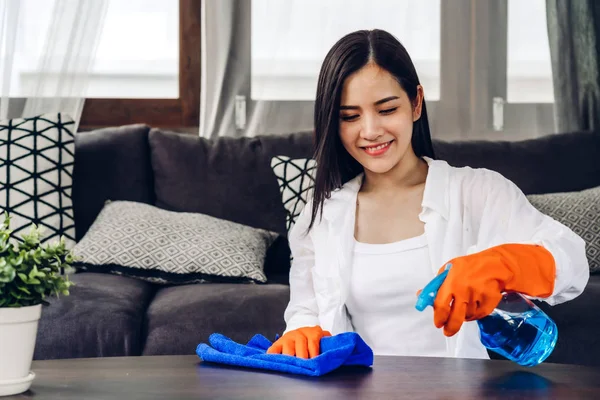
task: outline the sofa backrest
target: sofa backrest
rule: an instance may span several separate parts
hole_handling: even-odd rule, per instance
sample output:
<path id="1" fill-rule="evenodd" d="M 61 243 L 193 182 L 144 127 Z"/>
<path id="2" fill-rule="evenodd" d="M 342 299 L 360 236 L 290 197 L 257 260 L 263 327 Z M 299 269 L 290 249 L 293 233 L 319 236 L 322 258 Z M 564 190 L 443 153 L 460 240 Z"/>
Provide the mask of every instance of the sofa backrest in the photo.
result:
<path id="1" fill-rule="evenodd" d="M 301 133 L 279 136 L 268 136 L 249 138 L 236 138 L 224 137 L 213 140 L 209 140 L 195 136 L 167 132 L 157 129 L 152 129 L 149 136 L 157 206 L 170 210 L 202 213 L 259 228 L 281 233 L 285 233 L 285 214 L 277 182 L 270 166 L 272 156 L 283 154 L 295 158 L 310 157 L 312 152 L 312 139 L 309 134 Z"/>
<path id="2" fill-rule="evenodd" d="M 270 159 L 276 155 L 286 155 L 293 158 L 312 157 L 312 135 L 308 132 L 277 136 L 263 136 L 251 138 L 236 138 L 224 137 L 213 140 L 187 135 L 152 129 L 149 135 L 157 206 L 171 210 L 197 212 L 285 234 L 285 215 L 276 179 L 270 167 Z M 434 140 L 436 158 L 443 159 L 455 166 L 483 167 L 497 171 L 513 181 L 527 194 L 549 193 L 573 191 L 600 186 L 600 135 L 592 132 L 579 132 L 564 134 L 550 135 L 536 139 L 514 142 L 484 141 L 447 142 Z"/>
<path id="3" fill-rule="evenodd" d="M 150 155 L 148 139 L 149 127 L 144 125 L 131 125 L 117 128 L 110 128 L 78 133 L 75 136 L 75 153 L 73 173 L 73 187 L 72 191 L 74 215 L 77 241 L 81 239 L 93 222 L 107 200 L 127 200 L 154 204 L 153 174 L 150 161 Z"/>
<path id="4" fill-rule="evenodd" d="M 600 132 L 572 132 L 545 136 L 538 138 L 514 142 L 502 141 L 477 141 L 451 142 L 433 141 L 437 158 L 446 160 L 450 165 L 461 166 L 482 167 L 497 171 L 515 183 L 526 194 L 537 194 L 575 191 L 600 186 Z"/>
<path id="5" fill-rule="evenodd" d="M 75 139 L 76 146 L 74 172 L 73 199 L 77 239 L 81 238 L 95 218 L 106 200 L 129 200 L 155 204 L 166 209 L 204 213 L 248 225 L 285 233 L 285 215 L 276 180 L 270 167 L 270 160 L 275 155 L 285 155 L 295 158 L 310 157 L 312 153 L 312 137 L 310 132 L 248 138 L 221 138 L 209 140 L 195 136 L 152 129 L 145 125 L 132 125 L 78 133 Z M 450 142 L 434 140 L 435 156 L 457 166 L 483 167 L 498 171 L 513 181 L 527 194 L 575 191 L 600 185 L 600 135 L 593 132 L 574 132 L 516 142 L 480 141 Z"/>

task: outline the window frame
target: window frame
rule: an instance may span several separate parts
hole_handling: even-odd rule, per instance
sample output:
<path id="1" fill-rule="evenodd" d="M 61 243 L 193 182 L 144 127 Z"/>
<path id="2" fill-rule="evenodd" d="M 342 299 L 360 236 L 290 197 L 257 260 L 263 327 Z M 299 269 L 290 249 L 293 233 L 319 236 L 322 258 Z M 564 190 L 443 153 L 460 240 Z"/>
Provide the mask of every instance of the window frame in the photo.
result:
<path id="1" fill-rule="evenodd" d="M 199 127 L 201 75 L 201 0 L 179 0 L 179 96 L 175 99 L 150 99 L 92 98 L 86 99 L 81 116 L 80 128 L 83 130 L 109 126 L 116 126 L 141 123 L 154 127 L 171 128 Z"/>

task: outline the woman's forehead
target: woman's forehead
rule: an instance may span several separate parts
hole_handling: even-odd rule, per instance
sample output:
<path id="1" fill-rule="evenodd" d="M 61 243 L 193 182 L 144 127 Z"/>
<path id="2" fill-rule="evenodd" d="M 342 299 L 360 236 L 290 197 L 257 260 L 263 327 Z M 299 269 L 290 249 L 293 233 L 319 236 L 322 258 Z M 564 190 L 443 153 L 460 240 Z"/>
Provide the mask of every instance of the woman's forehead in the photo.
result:
<path id="1" fill-rule="evenodd" d="M 368 103 L 392 95 L 400 96 L 404 92 L 395 77 L 386 70 L 375 64 L 370 63 L 365 66 L 348 77 L 344 83 L 342 93 L 342 102 L 363 103 Z"/>

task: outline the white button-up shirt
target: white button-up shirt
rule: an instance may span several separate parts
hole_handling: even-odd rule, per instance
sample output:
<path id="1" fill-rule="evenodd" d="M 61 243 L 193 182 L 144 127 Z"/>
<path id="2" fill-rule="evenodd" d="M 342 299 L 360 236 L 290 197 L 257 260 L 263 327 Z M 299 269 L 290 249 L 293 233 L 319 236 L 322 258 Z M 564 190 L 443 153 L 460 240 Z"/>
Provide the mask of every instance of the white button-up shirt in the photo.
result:
<path id="1" fill-rule="evenodd" d="M 554 291 L 550 297 L 543 300 L 552 305 L 558 304 L 575 298 L 582 292 L 589 278 L 589 268 L 585 251 L 585 242 L 567 227 L 535 209 L 516 185 L 496 172 L 487 169 L 459 168 L 450 166 L 446 162 L 425 157 L 429 167 L 422 203 L 422 211 L 419 217 L 424 224 L 430 253 L 431 269 L 436 273 L 448 260 L 506 243 L 526 243 L 543 245 L 553 255 L 556 265 L 556 278 Z M 290 301 L 285 312 L 286 332 L 302 327 L 318 325 L 334 334 L 353 330 L 345 305 L 349 290 L 350 268 L 353 254 L 356 201 L 363 177 L 362 173 L 332 193 L 323 205 L 323 219 L 318 217 L 312 229 L 305 235 L 310 219 L 311 202 L 306 206 L 290 231 L 289 240 L 293 258 L 290 274 Z M 448 357 L 489 358 L 479 338 L 479 329 L 476 321 L 464 323 L 459 333 L 447 340 L 447 353 Z"/>

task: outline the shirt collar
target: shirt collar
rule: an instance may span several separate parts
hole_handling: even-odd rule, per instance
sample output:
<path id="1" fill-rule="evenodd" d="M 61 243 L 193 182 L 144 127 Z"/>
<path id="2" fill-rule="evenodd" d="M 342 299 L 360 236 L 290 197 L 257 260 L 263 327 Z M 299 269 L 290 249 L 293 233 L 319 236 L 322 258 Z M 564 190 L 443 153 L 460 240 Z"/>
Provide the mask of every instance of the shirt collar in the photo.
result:
<path id="1" fill-rule="evenodd" d="M 434 160 L 428 157 L 422 157 L 428 163 L 429 169 L 426 180 L 422 204 L 422 208 L 428 208 L 440 214 L 444 219 L 448 220 L 449 200 L 448 192 L 449 178 L 449 171 L 450 167 L 446 161 L 438 160 Z"/>

